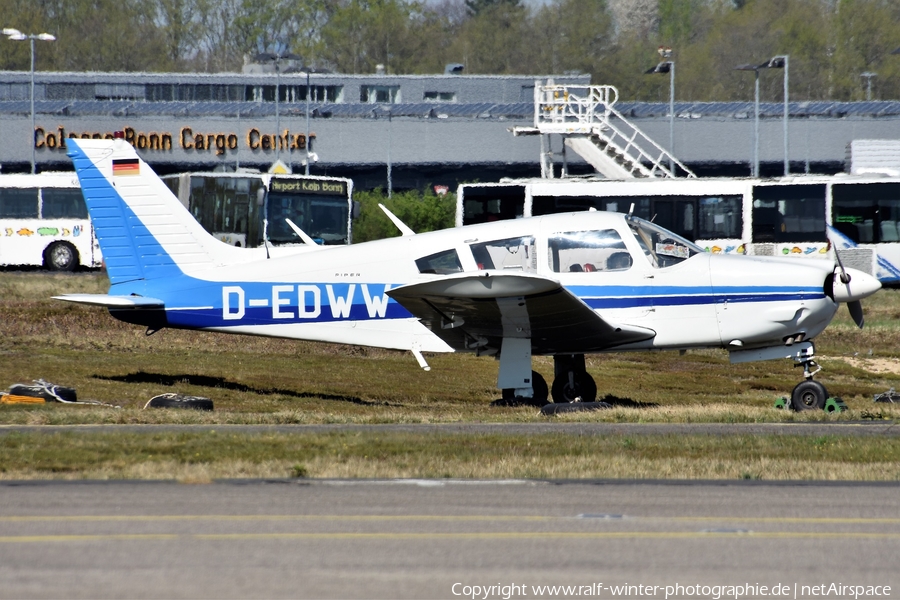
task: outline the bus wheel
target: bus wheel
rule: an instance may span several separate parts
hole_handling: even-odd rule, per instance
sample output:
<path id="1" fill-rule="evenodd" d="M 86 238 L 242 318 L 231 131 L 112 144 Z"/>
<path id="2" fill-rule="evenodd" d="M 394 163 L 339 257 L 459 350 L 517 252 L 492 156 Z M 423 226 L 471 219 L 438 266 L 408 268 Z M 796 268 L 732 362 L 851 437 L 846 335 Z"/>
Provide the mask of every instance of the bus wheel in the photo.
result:
<path id="1" fill-rule="evenodd" d="M 73 271 L 78 262 L 77 252 L 73 246 L 66 242 L 53 242 L 45 251 L 45 267 L 51 270 L 58 271 Z"/>

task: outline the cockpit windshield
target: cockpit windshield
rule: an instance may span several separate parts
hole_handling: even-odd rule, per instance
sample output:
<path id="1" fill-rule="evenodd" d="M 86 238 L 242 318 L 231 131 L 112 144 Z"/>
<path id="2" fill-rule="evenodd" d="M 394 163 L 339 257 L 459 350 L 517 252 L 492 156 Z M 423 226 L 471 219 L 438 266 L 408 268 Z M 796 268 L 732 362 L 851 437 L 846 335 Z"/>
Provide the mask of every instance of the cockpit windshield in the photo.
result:
<path id="1" fill-rule="evenodd" d="M 700 247 L 670 231 L 651 223 L 635 217 L 628 217 L 628 224 L 648 260 L 654 267 L 663 268 L 675 265 L 703 251 Z"/>

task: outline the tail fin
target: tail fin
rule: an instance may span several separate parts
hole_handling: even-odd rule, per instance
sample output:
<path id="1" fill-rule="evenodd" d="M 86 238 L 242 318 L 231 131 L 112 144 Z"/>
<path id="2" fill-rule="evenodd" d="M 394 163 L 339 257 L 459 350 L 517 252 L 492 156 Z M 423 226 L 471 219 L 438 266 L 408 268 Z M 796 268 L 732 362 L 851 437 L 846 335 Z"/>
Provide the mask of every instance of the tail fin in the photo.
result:
<path id="1" fill-rule="evenodd" d="M 137 154 L 132 146 L 122 139 L 110 140 L 71 139 L 67 141 L 70 146 L 69 155 L 74 164 L 112 285 L 131 281 L 172 277 L 183 273 L 196 274 L 204 270 L 234 262 L 245 262 L 249 257 L 239 249 L 220 242 L 205 231 L 162 181 Z"/>

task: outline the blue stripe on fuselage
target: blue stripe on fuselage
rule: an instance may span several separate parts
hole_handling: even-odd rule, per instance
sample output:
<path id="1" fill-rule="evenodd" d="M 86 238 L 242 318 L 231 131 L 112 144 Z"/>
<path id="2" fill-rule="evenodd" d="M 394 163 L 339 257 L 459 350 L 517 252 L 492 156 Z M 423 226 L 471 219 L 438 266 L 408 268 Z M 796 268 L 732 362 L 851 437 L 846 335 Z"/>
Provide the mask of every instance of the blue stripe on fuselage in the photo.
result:
<path id="1" fill-rule="evenodd" d="M 784 286 L 745 286 L 716 288 L 712 292 L 708 286 L 694 287 L 650 286 L 574 286 L 567 289 L 580 297 L 590 308 L 599 309 L 627 308 L 657 306 L 692 306 L 708 304 L 769 302 L 807 300 L 817 300 L 825 297 L 824 289 L 816 287 Z"/>
<path id="2" fill-rule="evenodd" d="M 395 285 L 360 283 L 208 282 L 182 276 L 167 293 L 155 288 L 152 293 L 166 301 L 168 322 L 172 326 L 209 328 L 398 319 L 411 318 L 411 314 L 384 293 Z M 761 303 L 821 299 L 826 297 L 821 289 L 786 286 L 735 287 L 723 288 L 711 293 L 708 287 L 675 287 L 579 286 L 571 289 L 593 309 L 635 308 L 633 307 L 712 305 L 723 303 Z M 185 298 L 191 298 L 189 307 L 183 304 Z"/>

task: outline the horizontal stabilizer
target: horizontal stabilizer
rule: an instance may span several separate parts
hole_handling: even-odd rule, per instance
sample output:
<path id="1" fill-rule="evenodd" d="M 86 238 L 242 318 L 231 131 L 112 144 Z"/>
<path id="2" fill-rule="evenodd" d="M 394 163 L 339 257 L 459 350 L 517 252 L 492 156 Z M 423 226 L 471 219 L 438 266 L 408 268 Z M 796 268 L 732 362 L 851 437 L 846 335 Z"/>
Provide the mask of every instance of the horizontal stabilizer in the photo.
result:
<path id="1" fill-rule="evenodd" d="M 139 296 L 122 296 L 102 294 L 67 294 L 69 295 L 53 296 L 54 299 L 76 303 L 113 308 L 130 308 L 139 309 L 164 308 L 164 302 L 158 299 Z"/>

